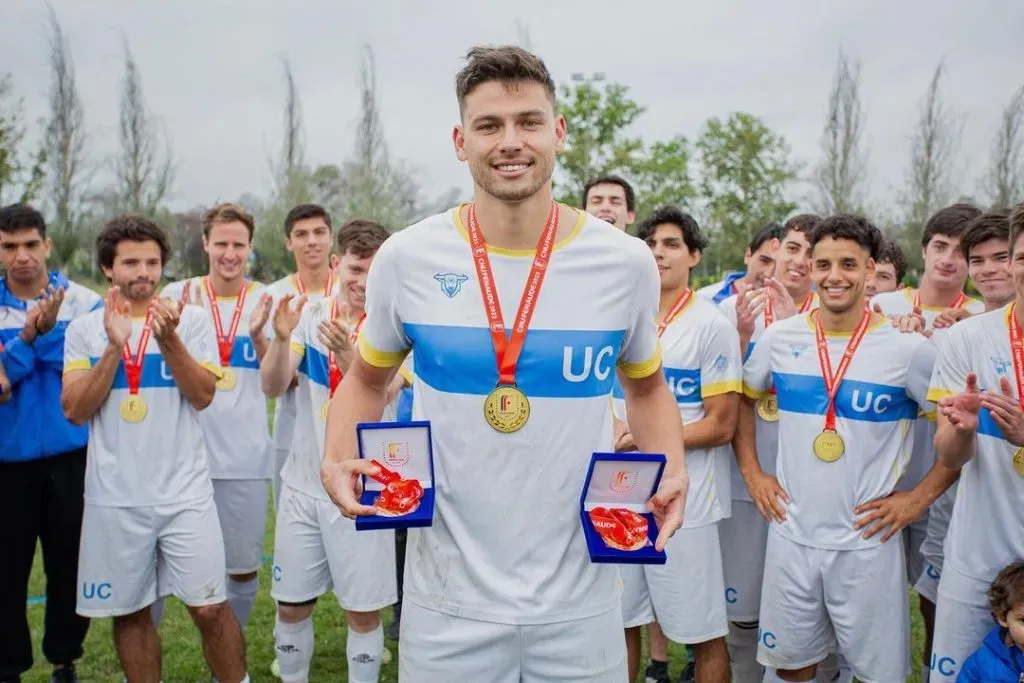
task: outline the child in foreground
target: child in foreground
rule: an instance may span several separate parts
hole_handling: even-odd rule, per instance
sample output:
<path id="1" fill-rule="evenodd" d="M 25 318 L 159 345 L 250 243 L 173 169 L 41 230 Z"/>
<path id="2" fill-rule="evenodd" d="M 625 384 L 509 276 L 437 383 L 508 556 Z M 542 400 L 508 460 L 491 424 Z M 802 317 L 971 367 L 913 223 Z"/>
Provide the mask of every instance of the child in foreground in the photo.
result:
<path id="1" fill-rule="evenodd" d="M 989 591 L 989 604 L 998 625 L 989 632 L 982 644 L 966 661 L 957 678 L 957 683 L 1017 683 L 1024 680 L 1024 561 L 1018 561 L 1006 567 L 998 574 Z"/>

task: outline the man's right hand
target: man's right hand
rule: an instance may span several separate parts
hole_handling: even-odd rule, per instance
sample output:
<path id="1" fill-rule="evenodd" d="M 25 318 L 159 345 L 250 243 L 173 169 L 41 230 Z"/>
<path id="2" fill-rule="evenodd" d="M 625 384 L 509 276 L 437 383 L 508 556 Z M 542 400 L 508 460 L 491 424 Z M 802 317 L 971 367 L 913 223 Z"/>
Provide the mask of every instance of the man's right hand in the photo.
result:
<path id="1" fill-rule="evenodd" d="M 358 458 L 351 458 L 339 462 L 335 462 L 325 459 L 321 467 L 321 481 L 330 498 L 346 518 L 353 519 L 360 516 L 372 516 L 377 514 L 377 508 L 370 506 L 363 505 L 358 501 L 363 491 L 361 475 L 372 476 L 378 472 L 378 468 L 369 460 Z"/>
<path id="2" fill-rule="evenodd" d="M 760 514 L 770 523 L 774 521 L 779 523 L 784 522 L 786 518 L 784 504 L 788 505 L 790 501 L 789 496 L 781 486 L 776 477 L 759 470 L 743 477 L 752 499 Z"/>
<path id="3" fill-rule="evenodd" d="M 104 317 L 104 328 L 110 345 L 119 351 L 124 348 L 130 337 L 132 331 L 131 308 L 130 303 L 120 295 L 119 287 L 113 286 L 108 291 L 105 298 Z"/>
<path id="4" fill-rule="evenodd" d="M 291 304 L 296 295 L 289 293 L 282 297 L 273 315 L 273 327 L 276 338 L 287 342 L 291 337 L 300 320 L 302 311 L 307 301 L 307 297 L 303 294 L 298 298 L 296 307 L 292 308 Z"/>

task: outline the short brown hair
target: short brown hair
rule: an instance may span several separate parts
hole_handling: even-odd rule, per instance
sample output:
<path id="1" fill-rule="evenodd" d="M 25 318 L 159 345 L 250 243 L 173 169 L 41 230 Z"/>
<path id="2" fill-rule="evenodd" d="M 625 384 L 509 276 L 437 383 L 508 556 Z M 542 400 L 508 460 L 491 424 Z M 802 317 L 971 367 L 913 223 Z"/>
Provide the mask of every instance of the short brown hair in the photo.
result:
<path id="1" fill-rule="evenodd" d="M 338 254 L 342 256 L 349 252 L 361 259 L 373 256 L 390 235 L 387 229 L 374 221 L 359 219 L 353 219 L 344 224 L 339 230 L 336 239 Z"/>
<path id="2" fill-rule="evenodd" d="M 293 227 L 298 221 L 313 218 L 321 218 L 325 223 L 329 231 L 332 227 L 331 217 L 328 211 L 322 206 L 315 204 L 301 204 L 292 208 L 285 217 L 284 228 L 286 236 L 290 238 Z"/>
<path id="3" fill-rule="evenodd" d="M 961 202 L 939 210 L 927 220 L 923 231 L 921 243 L 922 247 L 927 247 L 934 235 L 941 235 L 947 237 L 959 238 L 970 222 L 981 215 L 982 211 L 972 204 Z"/>
<path id="4" fill-rule="evenodd" d="M 805 213 L 793 216 L 787 220 L 783 227 L 782 239 L 784 239 L 786 234 L 791 231 L 795 231 L 803 233 L 809 240 L 811 233 L 818 224 L 822 221 L 822 217 L 815 214 Z"/>
<path id="5" fill-rule="evenodd" d="M 246 227 L 248 231 L 250 244 L 253 238 L 255 229 L 255 220 L 251 214 L 239 205 L 231 203 L 218 203 L 204 212 L 201 219 L 204 238 L 208 238 L 213 225 L 237 222 L 242 222 Z"/>
<path id="6" fill-rule="evenodd" d="M 556 98 L 556 90 L 554 82 L 544 62 L 534 54 L 520 47 L 507 45 L 498 47 L 478 46 L 471 48 L 466 55 L 467 65 L 456 75 L 456 92 L 461 114 L 465 109 L 465 98 L 477 87 L 485 82 L 499 81 L 508 88 L 513 87 L 524 81 L 532 81 L 544 86 L 553 106 Z"/>
<path id="7" fill-rule="evenodd" d="M 997 576 L 991 585 L 988 594 L 989 606 L 993 614 L 999 617 L 1003 617 L 1015 607 L 1024 603 L 1024 561 L 1017 561 L 1004 568 Z"/>
<path id="8" fill-rule="evenodd" d="M 1009 249 L 1012 254 L 1015 244 L 1019 235 L 1024 232 L 1024 202 L 1014 207 L 1011 212 L 1009 219 Z"/>
<path id="9" fill-rule="evenodd" d="M 161 256 L 161 264 L 166 266 L 171 254 L 170 243 L 164 230 L 155 222 L 139 214 L 125 214 L 113 218 L 107 221 L 96 239 L 97 261 L 100 268 L 112 268 L 118 245 L 123 241 L 131 241 L 140 242 L 153 241 L 158 244 Z"/>
<path id="10" fill-rule="evenodd" d="M 965 257 L 969 259 L 971 249 L 983 243 L 993 239 L 1004 241 L 1009 240 L 1009 223 L 1010 209 L 998 209 L 983 213 L 968 223 L 966 227 L 960 236 L 960 249 Z"/>

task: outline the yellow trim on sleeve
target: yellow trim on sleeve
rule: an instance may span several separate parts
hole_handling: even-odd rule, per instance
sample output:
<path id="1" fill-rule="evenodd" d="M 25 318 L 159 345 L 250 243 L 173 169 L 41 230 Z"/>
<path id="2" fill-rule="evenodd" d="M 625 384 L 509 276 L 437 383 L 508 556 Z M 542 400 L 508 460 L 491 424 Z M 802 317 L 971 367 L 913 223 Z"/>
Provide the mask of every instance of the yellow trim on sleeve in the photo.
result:
<path id="1" fill-rule="evenodd" d="M 291 350 L 297 353 L 302 357 L 305 355 L 306 348 L 304 344 L 300 344 L 296 342 L 292 341 L 289 346 Z"/>
<path id="2" fill-rule="evenodd" d="M 655 352 L 650 359 L 635 363 L 623 360 L 618 360 L 618 366 L 625 376 L 632 379 L 642 379 L 651 376 L 659 369 L 662 359 L 662 347 L 659 339 Z"/>
<path id="3" fill-rule="evenodd" d="M 572 231 L 554 245 L 553 250 L 563 248 L 579 235 L 586 221 L 587 214 L 583 211 L 567 205 L 559 203 L 559 208 L 564 206 L 577 212 L 577 219 Z M 486 245 L 487 252 L 506 256 L 534 258 L 537 250 L 516 250 Z M 463 208 L 469 204 L 464 202 L 453 209 L 453 221 L 457 230 L 468 243 L 469 237 L 467 229 L 461 215 Z"/>
<path id="4" fill-rule="evenodd" d="M 742 393 L 747 397 L 755 400 L 760 398 L 768 392 L 766 391 L 759 391 L 744 382 L 742 384 Z"/>
<path id="5" fill-rule="evenodd" d="M 92 365 L 90 359 L 84 359 L 80 360 L 77 360 L 65 363 L 63 373 L 65 375 L 71 372 L 86 370 L 91 369 Z"/>
<path id="6" fill-rule="evenodd" d="M 357 343 L 361 357 L 372 366 L 380 368 L 390 368 L 401 364 L 408 353 L 408 349 L 395 352 L 389 352 L 377 350 L 370 345 L 365 336 L 360 335 Z"/>
<path id="7" fill-rule="evenodd" d="M 940 399 L 954 395 L 955 392 L 935 387 L 930 387 L 926 396 L 927 400 L 933 403 L 937 403 Z"/>
<path id="8" fill-rule="evenodd" d="M 205 362 L 200 363 L 201 367 L 202 367 L 210 371 L 218 380 L 223 377 L 223 373 L 221 365 L 203 361 Z"/>
<path id="9" fill-rule="evenodd" d="M 918 416 L 933 423 L 937 421 L 937 413 L 938 412 L 934 411 L 922 412 Z"/>
<path id="10" fill-rule="evenodd" d="M 701 393 L 701 398 L 707 398 L 729 393 L 742 393 L 743 389 L 742 382 L 738 380 L 730 380 L 714 383 L 702 386 Z"/>
<path id="11" fill-rule="evenodd" d="M 399 367 L 398 374 L 411 386 L 413 382 L 413 374 L 403 365 Z"/>

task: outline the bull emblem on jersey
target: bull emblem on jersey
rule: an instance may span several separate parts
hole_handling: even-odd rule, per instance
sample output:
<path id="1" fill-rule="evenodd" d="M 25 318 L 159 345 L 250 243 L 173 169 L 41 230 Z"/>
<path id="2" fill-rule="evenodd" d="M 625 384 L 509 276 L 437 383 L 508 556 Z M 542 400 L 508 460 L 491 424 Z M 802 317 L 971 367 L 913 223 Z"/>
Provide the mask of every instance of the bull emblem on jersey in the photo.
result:
<path id="1" fill-rule="evenodd" d="M 468 280 L 468 276 L 464 274 L 444 273 L 438 273 L 434 275 L 434 279 L 439 282 L 442 292 L 449 298 L 454 298 L 461 290 L 462 284 Z"/>

